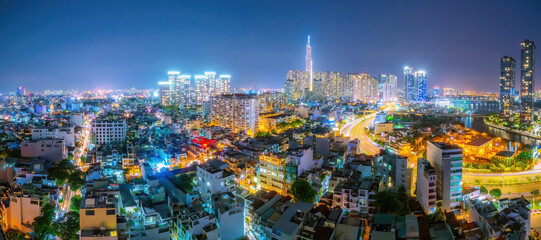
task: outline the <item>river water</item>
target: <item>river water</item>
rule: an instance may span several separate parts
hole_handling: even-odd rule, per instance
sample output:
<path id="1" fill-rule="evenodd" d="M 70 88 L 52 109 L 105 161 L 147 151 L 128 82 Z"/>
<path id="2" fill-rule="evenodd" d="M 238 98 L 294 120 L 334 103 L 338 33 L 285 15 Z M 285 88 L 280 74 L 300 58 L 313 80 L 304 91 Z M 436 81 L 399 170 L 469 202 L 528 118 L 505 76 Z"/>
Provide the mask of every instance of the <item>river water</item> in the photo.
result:
<path id="1" fill-rule="evenodd" d="M 541 140 L 509 132 L 499 129 L 487 126 L 484 122 L 483 118 L 467 117 L 463 117 L 459 119 L 455 119 L 463 123 L 465 127 L 472 129 L 479 132 L 483 132 L 493 136 L 500 137 L 509 141 L 518 142 L 524 145 L 534 146 L 541 144 Z M 499 112 L 499 102 L 486 102 L 484 103 L 477 103 L 471 104 L 471 109 L 470 107 L 472 113 L 482 114 L 497 113 Z"/>

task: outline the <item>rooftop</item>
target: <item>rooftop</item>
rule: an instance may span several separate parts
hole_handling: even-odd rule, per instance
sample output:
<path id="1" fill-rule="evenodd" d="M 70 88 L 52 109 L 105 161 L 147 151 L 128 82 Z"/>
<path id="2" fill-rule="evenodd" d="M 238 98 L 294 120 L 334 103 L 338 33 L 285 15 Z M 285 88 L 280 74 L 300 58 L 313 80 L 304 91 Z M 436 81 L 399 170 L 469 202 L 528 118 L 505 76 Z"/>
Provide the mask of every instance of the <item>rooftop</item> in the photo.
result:
<path id="1" fill-rule="evenodd" d="M 482 146 L 493 141 L 493 139 L 481 137 L 482 138 L 479 138 L 468 143 L 466 144 L 469 146 L 481 147 Z"/>

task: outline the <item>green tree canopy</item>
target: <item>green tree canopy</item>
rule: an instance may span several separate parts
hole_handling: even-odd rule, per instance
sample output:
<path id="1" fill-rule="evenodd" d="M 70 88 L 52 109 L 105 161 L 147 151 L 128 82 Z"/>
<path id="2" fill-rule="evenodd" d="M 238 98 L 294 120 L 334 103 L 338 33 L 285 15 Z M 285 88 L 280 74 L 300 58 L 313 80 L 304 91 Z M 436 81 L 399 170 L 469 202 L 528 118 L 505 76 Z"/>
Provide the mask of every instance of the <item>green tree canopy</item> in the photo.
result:
<path id="1" fill-rule="evenodd" d="M 497 189 L 493 189 L 490 191 L 490 195 L 494 198 L 496 199 L 499 198 L 502 194 L 502 193 L 500 189 L 496 188 Z"/>
<path id="2" fill-rule="evenodd" d="M 389 214 L 395 214 L 399 212 L 402 207 L 403 204 L 397 199 L 397 195 L 394 193 L 387 190 L 386 190 L 378 192 L 374 196 L 374 201 L 375 199 L 374 205 L 376 213 Z"/>
<path id="3" fill-rule="evenodd" d="M 58 163 L 48 170 L 49 176 L 55 178 L 57 185 L 61 185 L 67 182 L 70 188 L 74 191 L 76 191 L 86 184 L 84 177 L 84 173 L 80 170 L 75 167 L 71 161 L 64 159 Z"/>
<path id="4" fill-rule="evenodd" d="M 64 215 L 60 221 L 54 223 L 53 226 L 56 231 L 56 235 L 60 237 L 63 240 L 76 240 L 77 238 L 77 234 L 80 228 L 80 217 L 79 213 L 74 211 L 70 211 Z"/>
<path id="5" fill-rule="evenodd" d="M 433 213 L 426 216 L 425 220 L 428 222 L 436 222 L 443 221 L 444 219 L 444 215 L 441 209 L 438 209 L 437 211 Z"/>
<path id="6" fill-rule="evenodd" d="M 54 206 L 49 203 L 44 203 L 41 209 L 41 215 L 35 218 L 34 219 L 33 226 L 34 230 L 34 234 L 37 238 L 38 239 L 44 239 L 47 237 L 45 236 L 53 235 L 55 232 L 53 227 L 52 226 L 55 214 L 55 211 Z"/>
<path id="7" fill-rule="evenodd" d="M 68 180 L 68 184 L 70 187 L 72 191 L 77 191 L 83 186 L 86 184 L 86 181 L 85 181 L 83 172 L 77 169 L 78 170 L 75 170 L 69 175 Z"/>
<path id="8" fill-rule="evenodd" d="M 20 232 L 13 230 L 9 230 L 6 234 L 7 239 L 12 240 L 24 240 L 26 239 L 24 234 Z"/>
<path id="9" fill-rule="evenodd" d="M 79 212 L 80 210 L 81 200 L 81 196 L 76 195 L 71 198 L 70 207 L 70 211 L 72 211 Z"/>
<path id="10" fill-rule="evenodd" d="M 56 179 L 56 181 L 57 185 L 61 185 L 65 183 L 67 180 L 70 173 L 74 168 L 73 164 L 69 161 L 69 160 L 65 159 L 59 162 L 53 166 L 53 167 L 48 170 L 48 175 L 51 177 Z"/>
<path id="11" fill-rule="evenodd" d="M 180 185 L 179 187 L 189 193 L 189 192 L 193 191 L 194 187 L 193 180 L 194 182 L 195 176 L 194 174 L 181 174 L 178 181 Z"/>
<path id="12" fill-rule="evenodd" d="M 483 186 L 481 186 L 480 189 L 480 193 L 486 195 L 488 192 L 488 190 Z"/>
<path id="13" fill-rule="evenodd" d="M 291 193 L 293 194 L 295 201 L 302 201 L 310 203 L 313 203 L 315 200 L 315 192 L 312 187 L 311 184 L 306 181 L 307 180 L 297 179 L 299 180 L 295 180 L 291 186 Z"/>

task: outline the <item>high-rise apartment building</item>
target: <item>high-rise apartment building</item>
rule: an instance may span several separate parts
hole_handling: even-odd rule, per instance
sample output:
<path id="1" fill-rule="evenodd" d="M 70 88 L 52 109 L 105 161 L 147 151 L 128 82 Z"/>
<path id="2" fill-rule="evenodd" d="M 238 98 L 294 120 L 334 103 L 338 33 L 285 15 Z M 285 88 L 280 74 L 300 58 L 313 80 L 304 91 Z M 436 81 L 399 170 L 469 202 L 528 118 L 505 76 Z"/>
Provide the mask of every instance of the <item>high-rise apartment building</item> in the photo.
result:
<path id="1" fill-rule="evenodd" d="M 169 92 L 170 104 L 173 105 L 178 105 L 179 103 L 180 95 L 180 91 L 183 86 L 182 87 L 179 81 L 178 80 L 179 75 L 180 77 L 180 72 L 176 71 L 169 71 L 168 74 L 168 79 L 170 91 Z"/>
<path id="2" fill-rule="evenodd" d="M 521 42 L 521 92 L 520 90 L 521 98 L 521 103 L 520 122 L 523 124 L 531 124 L 533 119 L 534 92 L 535 86 L 535 45 L 533 41 L 527 39 Z"/>
<path id="3" fill-rule="evenodd" d="M 159 83 L 158 81 L 159 89 L 159 97 L 160 105 L 162 106 L 166 106 L 171 105 L 171 94 L 170 96 L 171 88 L 171 82 L 167 81 L 160 81 Z"/>
<path id="4" fill-rule="evenodd" d="M 425 159 L 419 158 L 417 161 L 417 181 L 416 194 L 417 198 L 423 209 L 426 214 L 431 214 L 437 211 L 437 173 L 435 168 L 431 166 L 429 162 Z"/>
<path id="5" fill-rule="evenodd" d="M 378 77 L 378 90 L 380 101 L 387 102 L 391 102 L 396 101 L 397 89 L 397 79 L 396 75 L 390 74 L 380 74 Z"/>
<path id="6" fill-rule="evenodd" d="M 223 94 L 214 96 L 211 101 L 211 123 L 217 125 L 227 128 L 231 128 L 235 131 L 244 131 L 250 134 L 255 134 L 258 129 L 259 111 L 259 100 L 256 94 Z"/>
<path id="7" fill-rule="evenodd" d="M 513 97 L 515 89 L 515 60 L 511 57 L 505 56 L 501 58 L 500 64 L 501 62 L 500 71 L 500 117 L 507 119 L 511 116 L 511 107 L 513 104 Z"/>
<path id="8" fill-rule="evenodd" d="M 415 77 L 413 72 L 413 68 L 408 67 L 404 67 L 404 98 L 408 101 L 415 101 L 417 97 L 416 96 L 416 82 Z"/>
<path id="9" fill-rule="evenodd" d="M 192 77 L 191 75 L 182 75 L 177 71 L 170 71 L 168 74 L 168 81 L 158 83 L 159 87 L 160 105 L 164 106 L 171 105 L 180 105 L 201 104 L 206 101 L 210 101 L 210 97 L 220 94 L 231 92 L 231 76 L 226 74 L 217 76 L 215 72 L 205 72 L 204 75 L 196 75 Z"/>
<path id="10" fill-rule="evenodd" d="M 231 75 L 219 75 L 219 77 L 217 80 L 216 86 L 217 90 L 217 94 L 220 94 L 231 93 L 231 87 L 230 83 L 231 79 Z"/>
<path id="11" fill-rule="evenodd" d="M 377 93 L 378 84 L 377 79 L 371 78 L 369 73 L 351 73 L 347 75 L 353 87 L 352 91 L 352 100 L 357 101 L 367 101 L 377 100 L 378 92 Z"/>
<path id="12" fill-rule="evenodd" d="M 414 73 L 415 77 L 415 88 L 416 92 L 415 93 L 417 102 L 418 101 L 426 101 L 427 96 L 426 89 L 427 81 L 426 72 L 424 71 L 418 71 Z"/>
<path id="13" fill-rule="evenodd" d="M 442 209 L 445 211 L 451 211 L 460 207 L 462 199 L 462 165 L 463 151 L 460 147 L 440 142 L 436 142 L 428 141 L 427 148 L 427 159 L 436 170 L 437 176 L 437 191 L 438 199 L 441 199 L 442 203 Z"/>

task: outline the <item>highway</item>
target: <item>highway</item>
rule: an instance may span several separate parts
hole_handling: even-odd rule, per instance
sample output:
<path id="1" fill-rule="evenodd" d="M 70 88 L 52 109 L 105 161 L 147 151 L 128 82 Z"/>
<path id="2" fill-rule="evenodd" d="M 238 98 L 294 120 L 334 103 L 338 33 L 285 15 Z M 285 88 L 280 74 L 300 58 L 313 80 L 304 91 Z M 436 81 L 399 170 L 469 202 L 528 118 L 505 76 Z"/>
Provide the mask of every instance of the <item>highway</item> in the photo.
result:
<path id="1" fill-rule="evenodd" d="M 366 135 L 365 128 L 372 124 L 375 118 L 376 113 L 373 113 L 355 120 L 354 121 L 343 126 L 340 130 L 340 134 L 341 134 L 352 139 L 359 139 L 361 151 L 365 154 L 370 155 L 375 155 L 380 153 L 380 148 Z"/>

